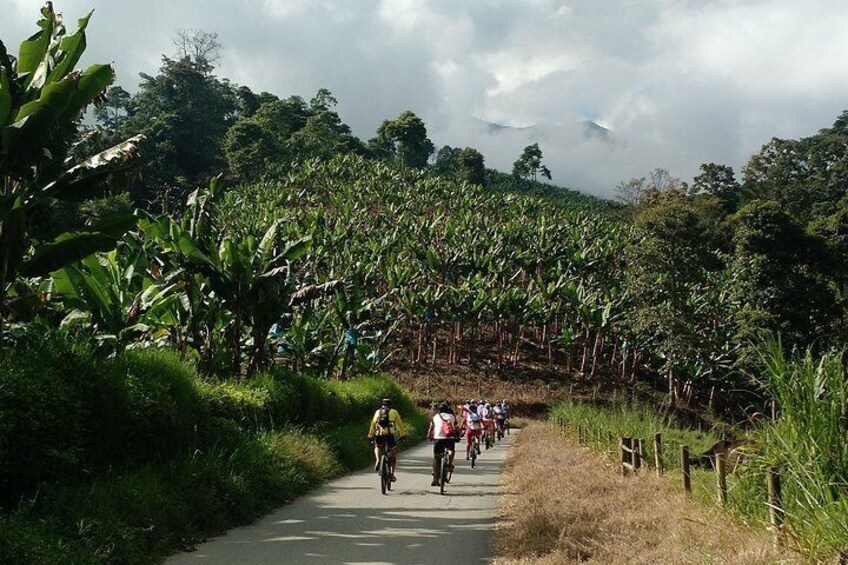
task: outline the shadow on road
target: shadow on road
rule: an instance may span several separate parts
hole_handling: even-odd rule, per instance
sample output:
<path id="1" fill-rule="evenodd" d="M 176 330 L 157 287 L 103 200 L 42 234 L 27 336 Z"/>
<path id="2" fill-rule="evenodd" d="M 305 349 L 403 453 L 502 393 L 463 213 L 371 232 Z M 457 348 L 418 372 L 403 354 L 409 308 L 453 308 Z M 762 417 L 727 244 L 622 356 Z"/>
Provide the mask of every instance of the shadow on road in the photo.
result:
<path id="1" fill-rule="evenodd" d="M 478 467 L 472 470 L 462 455 L 446 495 L 439 495 L 437 488 L 430 486 L 431 448 L 424 446 L 407 451 L 402 455 L 395 490 L 385 497 L 379 493 L 378 480 L 374 472 L 361 472 L 338 480 L 250 526 L 234 530 L 222 537 L 200 546 L 193 552 L 176 556 L 167 563 L 233 563 L 266 564 L 297 563 L 322 565 L 450 563 L 458 559 L 466 563 L 482 563 L 491 556 L 490 541 L 499 491 L 499 476 L 507 445 L 502 443 L 481 456 Z"/>

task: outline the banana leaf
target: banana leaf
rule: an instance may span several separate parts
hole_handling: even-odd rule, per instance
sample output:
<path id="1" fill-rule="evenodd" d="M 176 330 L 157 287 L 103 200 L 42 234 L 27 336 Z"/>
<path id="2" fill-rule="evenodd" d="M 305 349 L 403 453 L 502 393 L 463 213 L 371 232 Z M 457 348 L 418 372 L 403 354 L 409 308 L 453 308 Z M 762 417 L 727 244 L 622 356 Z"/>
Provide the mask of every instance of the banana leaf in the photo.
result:
<path id="1" fill-rule="evenodd" d="M 73 34 L 62 39 L 59 47 L 64 53 L 64 55 L 50 74 L 48 81 L 54 81 L 58 80 L 71 72 L 80 59 L 87 46 L 85 30 L 93 13 L 92 9 L 86 16 L 78 20 L 78 30 Z"/>
<path id="2" fill-rule="evenodd" d="M 42 30 L 31 36 L 21 44 L 18 57 L 17 70 L 19 74 L 32 73 L 40 66 L 49 48 L 57 24 L 57 20 L 51 5 L 49 4 L 41 10 L 42 18 L 37 24 Z M 31 81 L 31 76 L 27 83 Z"/>
<path id="3" fill-rule="evenodd" d="M 25 276 L 45 276 L 66 266 L 98 252 L 102 252 L 114 249 L 116 242 L 116 238 L 108 234 L 93 232 L 80 232 L 78 233 L 64 233 L 52 243 L 39 246 L 31 259 L 23 264 L 21 271 Z"/>

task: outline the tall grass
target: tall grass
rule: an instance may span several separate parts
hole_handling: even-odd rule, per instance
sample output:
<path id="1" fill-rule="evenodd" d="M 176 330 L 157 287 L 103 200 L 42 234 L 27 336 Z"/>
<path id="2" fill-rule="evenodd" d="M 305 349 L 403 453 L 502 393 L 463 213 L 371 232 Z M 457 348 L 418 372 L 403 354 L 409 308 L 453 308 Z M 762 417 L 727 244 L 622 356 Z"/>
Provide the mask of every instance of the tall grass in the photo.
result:
<path id="1" fill-rule="evenodd" d="M 787 355 L 778 340 L 770 340 L 760 349 L 763 370 L 758 382 L 777 404 L 777 420 L 765 421 L 747 435 L 746 453 L 747 461 L 728 477 L 729 509 L 749 524 L 764 527 L 769 524 L 767 478 L 768 470 L 775 467 L 781 470 L 786 530 L 793 545 L 811 560 L 824 560 L 848 551 L 848 385 L 844 355 L 833 351 L 816 358 L 810 351 L 792 356 Z M 578 425 L 583 428 L 585 443 L 612 453 L 616 451 L 618 436 L 645 438 L 648 462 L 653 460 L 652 434 L 663 433 L 664 464 L 675 482 L 680 482 L 678 446 L 688 443 L 692 456 L 706 449 L 718 438 L 712 431 L 706 433 L 684 427 L 650 407 L 624 403 L 603 405 L 573 402 L 569 400 L 555 406 L 550 415 L 555 422 L 575 433 Z M 704 503 L 714 503 L 716 499 L 716 478 L 713 472 L 692 469 L 693 498 Z"/>
<path id="2" fill-rule="evenodd" d="M 552 419 L 575 434 L 579 425 L 584 433 L 584 440 L 588 445 L 610 452 L 618 450 L 618 437 L 629 437 L 644 439 L 645 457 L 651 461 L 655 460 L 652 439 L 655 433 L 661 433 L 663 444 L 663 461 L 666 469 L 679 467 L 679 453 L 681 445 L 688 445 L 692 454 L 707 450 L 716 440 L 716 435 L 712 429 L 705 431 L 688 428 L 677 422 L 673 416 L 665 416 L 652 407 L 635 402 L 620 402 L 608 404 L 596 404 L 574 401 L 569 399 L 554 406 L 549 414 Z"/>
<path id="3" fill-rule="evenodd" d="M 771 339 L 763 347 L 760 354 L 764 369 L 760 383 L 777 404 L 777 420 L 762 424 L 754 433 L 755 447 L 752 451 L 751 464 L 743 472 L 739 483 L 750 491 L 762 491 L 768 467 L 780 468 L 783 478 L 783 503 L 786 514 L 786 526 L 801 548 L 813 559 L 820 559 L 848 549 L 848 419 L 848 384 L 842 352 L 829 352 L 817 358 L 809 351 L 788 357 L 779 340 Z M 752 510 L 743 497 L 735 504 L 746 514 L 763 514 L 762 510 Z"/>

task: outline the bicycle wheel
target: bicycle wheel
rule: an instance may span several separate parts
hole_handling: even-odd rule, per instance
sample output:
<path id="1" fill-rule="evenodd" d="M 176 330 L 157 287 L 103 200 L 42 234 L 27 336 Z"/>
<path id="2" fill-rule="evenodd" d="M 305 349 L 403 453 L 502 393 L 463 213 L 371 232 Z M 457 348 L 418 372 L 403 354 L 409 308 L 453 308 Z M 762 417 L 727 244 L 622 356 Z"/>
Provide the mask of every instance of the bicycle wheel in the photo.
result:
<path id="1" fill-rule="evenodd" d="M 441 458 L 439 478 L 440 494 L 445 494 L 445 486 L 447 478 L 447 456 L 443 454 Z"/>
<path id="2" fill-rule="evenodd" d="M 471 467 L 475 468 L 476 464 L 477 452 L 477 446 L 473 445 L 470 451 L 470 455 Z"/>
<path id="3" fill-rule="evenodd" d="M 492 447 L 491 441 L 491 437 L 489 432 L 488 429 L 485 433 L 485 449 L 488 450 Z"/>
<path id="4" fill-rule="evenodd" d="M 390 479 L 387 457 L 383 455 L 380 460 L 380 473 L 379 471 L 381 492 L 384 496 L 386 494 L 389 487 Z"/>

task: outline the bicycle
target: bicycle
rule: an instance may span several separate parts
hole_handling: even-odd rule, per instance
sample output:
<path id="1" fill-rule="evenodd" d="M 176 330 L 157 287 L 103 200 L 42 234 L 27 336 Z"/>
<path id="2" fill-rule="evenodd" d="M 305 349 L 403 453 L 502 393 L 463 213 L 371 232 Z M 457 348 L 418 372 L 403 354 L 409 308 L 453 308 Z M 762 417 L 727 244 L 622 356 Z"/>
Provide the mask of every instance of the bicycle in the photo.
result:
<path id="1" fill-rule="evenodd" d="M 480 445 L 479 436 L 475 435 L 468 438 L 468 441 L 471 442 L 470 455 L 469 453 L 470 459 L 471 467 L 475 469 L 476 463 L 476 459 L 480 452 Z"/>
<path id="2" fill-rule="evenodd" d="M 391 468 L 388 456 L 384 448 L 380 448 L 380 457 L 378 465 L 378 474 L 380 481 L 381 494 L 386 495 L 388 491 L 392 490 L 392 480 Z"/>
<path id="3" fill-rule="evenodd" d="M 505 438 L 505 420 L 499 419 L 496 424 L 497 439 L 499 441 Z"/>
<path id="4" fill-rule="evenodd" d="M 450 482 L 452 475 L 452 470 L 450 470 L 449 465 L 450 458 L 453 454 L 452 450 L 446 449 L 442 454 L 435 456 L 440 460 L 438 465 L 439 473 L 437 480 L 439 484 L 440 494 L 445 495 L 445 485 Z"/>
<path id="5" fill-rule="evenodd" d="M 485 440 L 485 446 L 486 450 L 489 450 L 492 446 L 493 448 L 493 441 L 492 434 L 493 428 L 488 427 L 484 430 Z"/>

